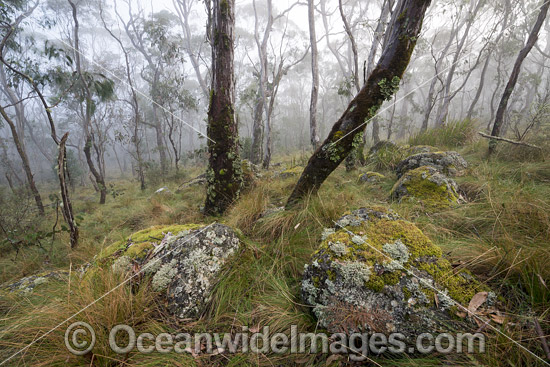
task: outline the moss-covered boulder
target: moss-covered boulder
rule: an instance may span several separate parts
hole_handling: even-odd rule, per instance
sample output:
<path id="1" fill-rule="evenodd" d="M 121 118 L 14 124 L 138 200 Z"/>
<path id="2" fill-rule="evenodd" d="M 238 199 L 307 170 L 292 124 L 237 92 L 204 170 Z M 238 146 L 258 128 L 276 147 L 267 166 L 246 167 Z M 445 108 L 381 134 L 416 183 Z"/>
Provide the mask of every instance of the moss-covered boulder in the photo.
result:
<path id="1" fill-rule="evenodd" d="M 384 175 L 380 173 L 371 171 L 369 171 L 359 175 L 359 182 L 364 183 L 377 183 L 386 178 Z"/>
<path id="2" fill-rule="evenodd" d="M 110 267 L 111 271 L 120 272 L 130 272 L 138 269 L 150 279 L 154 291 L 160 292 L 165 299 L 167 308 L 175 316 L 183 318 L 199 316 L 202 312 L 221 269 L 225 263 L 239 248 L 240 241 L 236 233 L 230 227 L 216 223 L 208 226 L 192 224 L 163 227 L 159 226 L 135 233 L 126 240 L 117 242 L 103 251 L 98 260 L 96 269 Z"/>
<path id="3" fill-rule="evenodd" d="M 302 295 L 306 304 L 310 305 L 321 326 L 332 332 L 379 332 L 384 333 L 399 332 L 408 337 L 431 330 L 443 323 L 453 322 L 458 304 L 466 306 L 477 292 L 488 290 L 466 270 L 456 271 L 442 255 L 441 249 L 433 244 L 413 223 L 400 219 L 398 215 L 383 208 L 370 208 L 358 210 L 341 218 L 334 228 L 325 229 L 319 249 L 314 253 L 310 262 L 305 267 L 302 283 Z"/>
<path id="4" fill-rule="evenodd" d="M 467 163 L 459 153 L 452 151 L 446 152 L 429 152 L 414 154 L 401 161 L 397 166 L 395 170 L 398 178 L 402 177 L 407 172 L 423 166 L 429 166 L 448 176 L 455 176 L 461 173 L 468 166 Z"/>
<path id="5" fill-rule="evenodd" d="M 420 201 L 425 205 L 436 208 L 441 207 L 447 207 L 461 202 L 462 200 L 458 192 L 458 186 L 454 180 L 446 176 L 432 166 L 423 166 L 406 172 L 394 185 L 391 192 L 391 198 L 400 202 L 407 199 Z"/>
<path id="6" fill-rule="evenodd" d="M 126 257 L 131 261 L 142 262 L 152 249 L 156 248 L 167 236 L 172 236 L 198 229 L 203 226 L 199 224 L 186 224 L 184 225 L 161 225 L 153 226 L 143 230 L 134 233 L 116 242 L 101 250 L 94 262 L 101 265 L 111 265 L 122 257 Z"/>

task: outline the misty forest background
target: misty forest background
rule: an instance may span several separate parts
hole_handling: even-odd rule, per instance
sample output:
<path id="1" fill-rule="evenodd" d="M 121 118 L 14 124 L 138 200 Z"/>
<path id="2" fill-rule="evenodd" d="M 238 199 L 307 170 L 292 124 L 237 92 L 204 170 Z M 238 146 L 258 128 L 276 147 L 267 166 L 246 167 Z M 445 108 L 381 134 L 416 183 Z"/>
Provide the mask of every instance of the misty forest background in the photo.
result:
<path id="1" fill-rule="evenodd" d="M 163 237 L 162 226 L 220 222 L 238 230 L 244 245 L 239 257 L 224 269 L 203 317 L 183 325 L 190 330 L 223 330 L 238 320 L 244 325 L 272 325 L 281 330 L 293 323 L 308 331 L 316 329 L 316 322 L 300 296 L 304 266 L 321 243 L 322 232 L 343 214 L 360 207 L 389 207 L 419 227 L 447 256 L 455 269 L 467 269 L 500 295 L 501 309 L 489 320 L 503 335 L 478 327 L 488 335 L 489 352 L 478 356 L 440 355 L 376 358 L 376 365 L 392 366 L 473 365 L 504 366 L 541 366 L 540 356 L 550 357 L 546 336 L 550 333 L 550 269 L 547 264 L 550 233 L 550 36 L 549 1 L 536 0 L 379 0 L 211 0 L 0 0 L 0 284 L 9 284 L 36 274 L 66 281 L 48 283 L 42 292 L 12 294 L 0 286 L 0 358 L 7 357 L 120 283 L 122 279 L 110 271 L 79 278 L 100 252 L 117 241 L 129 241 L 133 233 L 151 227 Z M 129 354 L 122 363 L 103 340 L 94 358 L 69 356 L 60 345 L 64 330 L 57 330 L 12 361 L 25 365 L 132 365 L 232 366 L 281 365 L 343 366 L 346 361 L 322 355 L 188 356 Z M 458 151 L 469 165 L 457 178 L 457 202 L 433 208 L 421 200 L 396 200 L 389 196 L 397 181 L 395 171 L 399 163 L 416 151 Z M 166 317 L 150 288 L 121 287 L 86 312 L 87 321 L 99 328 L 129 319 L 145 331 L 164 331 L 181 324 Z M 411 20 L 397 9 L 403 4 L 425 17 Z M 235 2 L 234 26 L 222 13 Z M 366 184 L 357 177 L 375 171 L 376 179 Z M 399 66 L 385 77 L 384 61 Z M 233 30 L 233 46 L 224 36 Z M 501 335 L 518 341 L 520 348 Z"/>

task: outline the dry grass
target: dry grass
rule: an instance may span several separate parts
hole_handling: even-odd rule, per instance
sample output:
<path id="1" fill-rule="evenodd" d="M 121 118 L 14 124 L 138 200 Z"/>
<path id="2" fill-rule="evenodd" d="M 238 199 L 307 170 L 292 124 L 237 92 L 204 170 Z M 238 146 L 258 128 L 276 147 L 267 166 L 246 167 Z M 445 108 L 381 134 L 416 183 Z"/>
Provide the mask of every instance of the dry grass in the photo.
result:
<path id="1" fill-rule="evenodd" d="M 501 294 L 510 323 L 499 327 L 502 332 L 539 355 L 544 354 L 532 326 L 532 317 L 538 317 L 545 332 L 550 332 L 550 269 L 547 265 L 550 234 L 550 164 L 543 162 L 507 162 L 497 159 L 489 163 L 484 161 L 485 142 L 467 145 L 463 150 L 471 166 L 467 174 L 457 180 L 470 201 L 457 208 L 437 213 L 426 212 L 425 208 L 411 203 L 388 203 L 388 193 L 395 179 L 391 174 L 378 185 L 361 185 L 357 183 L 356 174 L 339 169 L 330 177 L 319 192 L 294 209 L 263 216 L 267 209 L 282 206 L 297 177 L 283 179 L 266 175 L 237 201 L 225 217 L 216 219 L 243 231 L 243 252 L 224 268 L 205 315 L 200 320 L 177 327 L 187 330 L 239 331 L 241 326 L 258 327 L 269 325 L 273 332 L 287 332 L 292 324 L 305 331 L 316 330 L 316 323 L 308 307 L 302 304 L 300 286 L 303 268 L 318 244 L 322 230 L 347 211 L 370 205 L 389 205 L 404 217 L 417 223 L 434 242 L 443 248 L 457 266 L 468 268 Z M 92 190 L 81 190 L 75 200 L 77 211 L 85 216 L 81 226 L 83 240 L 79 249 L 69 255 L 65 236 L 58 236 L 53 250 L 57 260 L 44 264 L 44 255 L 34 249 L 25 251 L 14 263 L 12 254 L 4 253 L 0 263 L 5 266 L 4 279 L 14 279 L 40 269 L 60 267 L 66 269 L 71 260 L 75 265 L 89 260 L 99 249 L 139 229 L 157 224 L 209 222 L 198 210 L 204 198 L 203 187 L 191 187 L 175 193 L 180 182 L 165 183 L 175 194 L 165 197 L 151 197 L 156 187 L 142 193 L 130 182 L 121 182 L 116 185 L 122 193 L 102 207 L 96 204 Z M 157 331 L 169 330 L 177 325 L 162 314 L 147 287 L 121 287 L 77 318 L 92 324 L 100 330 L 97 353 L 92 361 L 67 355 L 62 341 L 64 329 L 57 330 L 30 350 L 18 364 L 44 366 L 48 365 L 145 366 L 167 365 L 186 366 L 256 366 L 291 365 L 326 366 L 327 355 L 285 356 L 244 354 L 193 358 L 189 355 L 131 354 L 123 362 L 110 352 L 105 337 L 107 328 L 117 323 L 133 324 L 140 330 Z M 31 341 L 101 295 L 121 280 L 109 272 L 95 276 L 92 281 L 73 281 L 69 292 L 67 284 L 53 284 L 43 289 L 43 293 L 25 297 L 11 296 L 0 300 L 2 357 Z M 376 363 L 383 366 L 479 365 L 502 366 L 539 366 L 540 362 L 499 334 L 488 330 L 488 351 L 482 356 L 419 356 L 399 358 L 376 358 Z M 288 164 L 302 163 L 301 157 L 285 157 Z M 333 361 L 332 366 L 344 365 L 343 360 Z"/>

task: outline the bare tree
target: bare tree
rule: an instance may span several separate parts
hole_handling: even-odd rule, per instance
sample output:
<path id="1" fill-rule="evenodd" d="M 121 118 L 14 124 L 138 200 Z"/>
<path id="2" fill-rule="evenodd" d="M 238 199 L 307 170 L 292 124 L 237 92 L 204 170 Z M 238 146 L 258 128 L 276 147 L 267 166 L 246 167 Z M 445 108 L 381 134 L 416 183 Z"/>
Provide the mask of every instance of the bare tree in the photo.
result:
<path id="1" fill-rule="evenodd" d="M 105 29 L 118 44 L 124 55 L 125 69 L 127 82 L 130 90 L 131 96 L 130 104 L 133 112 L 133 118 L 131 142 L 134 146 L 135 152 L 135 158 L 137 165 L 136 171 L 140 185 L 141 190 L 146 189 L 144 163 L 142 155 L 140 127 L 141 125 L 141 118 L 137 92 L 135 87 L 131 71 L 129 52 L 121 41 L 121 37 L 114 34 L 107 25 L 103 13 L 103 9 L 100 1 L 100 17 Z"/>
<path id="2" fill-rule="evenodd" d="M 334 125 L 327 138 L 311 157 L 287 202 L 288 208 L 300 201 L 310 193 L 315 193 L 330 174 L 343 161 L 353 148 L 353 143 L 357 135 L 361 135 L 365 128 L 365 121 L 372 118 L 385 100 L 390 99 L 395 92 L 409 62 L 422 27 L 422 23 L 426 10 L 430 4 L 430 0 L 400 0 L 392 16 L 391 23 L 391 29 L 388 35 L 388 42 L 376 67 L 361 90 L 351 102 L 345 112 Z"/>
<path id="3" fill-rule="evenodd" d="M 474 97 L 470 105 L 466 118 L 469 120 L 471 120 L 473 116 L 475 108 L 481 97 L 482 93 L 485 83 L 486 76 L 491 59 L 490 52 L 494 50 L 499 43 L 508 27 L 510 17 L 511 9 L 510 0 L 504 0 L 504 10 L 503 19 L 501 23 L 501 29 L 498 33 L 494 41 L 490 42 L 492 45 L 489 46 L 486 58 L 481 72 L 479 84 Z"/>
<path id="4" fill-rule="evenodd" d="M 527 42 L 518 55 L 503 94 L 500 101 L 493 127 L 491 135 L 495 137 L 499 137 L 508 103 L 509 99 L 513 92 L 516 84 L 518 80 L 522 64 L 525 59 L 537 41 L 540 30 L 546 18 L 550 4 L 550 0 L 544 0 L 542 4 L 536 21 L 529 35 Z M 489 155 L 493 154 L 496 148 L 496 141 L 494 139 L 490 141 L 488 153 Z"/>
<path id="5" fill-rule="evenodd" d="M 381 10 L 381 13 L 374 31 L 372 44 L 369 53 L 364 77 L 366 80 L 374 68 L 375 64 L 375 59 L 379 48 L 383 49 L 385 45 L 382 44 L 387 24 L 386 24 L 392 8 L 393 8 L 394 0 L 384 0 Z M 372 136 L 374 144 L 378 143 L 380 140 L 380 130 L 378 118 L 374 117 L 372 121 Z"/>
<path id="6" fill-rule="evenodd" d="M 309 112 L 310 114 L 310 142 L 314 150 L 317 148 L 320 140 L 318 131 L 317 120 L 317 108 L 319 85 L 319 76 L 318 55 L 317 40 L 315 26 L 315 7 L 314 0 L 308 0 L 308 15 L 309 31 L 311 51 L 312 86 Z"/>
<path id="7" fill-rule="evenodd" d="M 163 175 L 167 172 L 168 166 L 166 148 L 164 142 L 164 130 L 162 124 L 162 120 L 159 115 L 159 107 L 162 106 L 162 102 L 158 97 L 157 91 L 159 86 L 162 70 L 163 63 L 156 59 L 147 45 L 146 32 L 140 21 L 141 17 L 141 13 L 137 16 L 133 13 L 132 0 L 127 0 L 128 10 L 128 21 L 126 21 L 117 10 L 115 5 L 115 11 L 125 30 L 134 48 L 140 52 L 146 61 L 149 71 L 147 76 L 142 72 L 142 77 L 149 83 L 151 91 L 153 123 L 149 124 L 155 131 L 157 149 L 159 154 L 161 170 Z M 147 122 L 141 121 L 145 124 Z"/>
<path id="8" fill-rule="evenodd" d="M 200 62 L 201 56 L 201 46 L 197 47 L 192 43 L 193 39 L 193 32 L 191 31 L 190 20 L 191 14 L 193 7 L 196 2 L 195 0 L 173 0 L 174 8 L 176 9 L 181 27 L 185 37 L 184 38 L 185 43 L 184 47 L 195 73 L 196 77 L 201 89 L 202 93 L 205 98 L 208 98 L 209 94 L 209 90 L 206 79 L 201 70 L 201 66 Z"/>
<path id="9" fill-rule="evenodd" d="M 84 76 L 81 63 L 81 55 L 79 33 L 79 25 L 77 9 L 76 5 L 70 0 L 68 1 L 71 7 L 74 24 L 73 32 L 74 42 L 74 56 L 76 67 L 76 72 L 80 80 L 83 91 L 84 103 L 84 111 L 82 111 L 85 140 L 84 151 L 89 170 L 93 176 L 100 193 L 100 204 L 105 204 L 107 191 L 104 169 L 102 162 L 101 155 L 95 160 L 98 165 L 96 169 L 91 150 L 95 143 L 94 141 L 96 138 L 93 132 L 92 121 L 93 114 L 95 109 L 91 91 L 89 85 L 92 81 Z"/>

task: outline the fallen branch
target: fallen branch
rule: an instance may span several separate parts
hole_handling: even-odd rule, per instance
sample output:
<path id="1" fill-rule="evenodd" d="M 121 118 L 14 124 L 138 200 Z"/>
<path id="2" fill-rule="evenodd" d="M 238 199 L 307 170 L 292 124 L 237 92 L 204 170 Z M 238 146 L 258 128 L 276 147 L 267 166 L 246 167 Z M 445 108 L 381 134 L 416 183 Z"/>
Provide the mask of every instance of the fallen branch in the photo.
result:
<path id="1" fill-rule="evenodd" d="M 489 135 L 485 133 L 481 132 L 478 132 L 482 137 L 494 140 L 497 140 L 507 142 L 515 145 L 519 145 L 528 147 L 541 150 L 542 152 L 542 148 L 538 146 L 523 142 L 519 141 L 512 140 L 500 137 Z"/>

